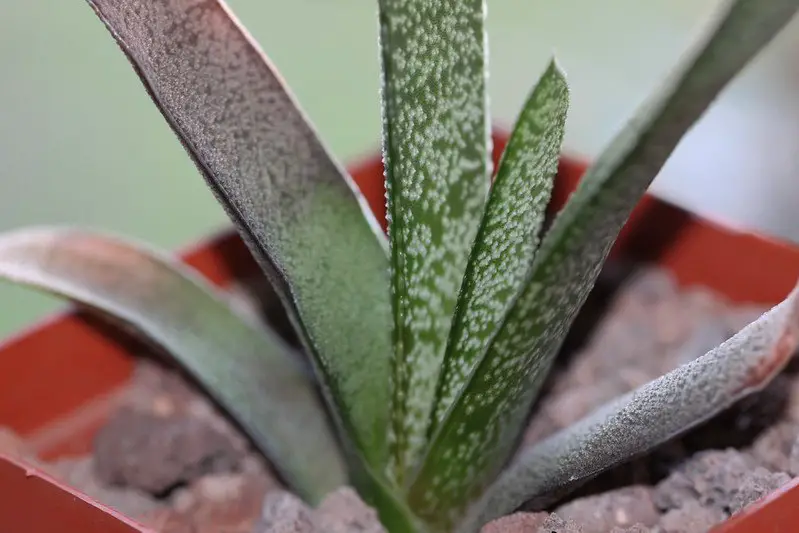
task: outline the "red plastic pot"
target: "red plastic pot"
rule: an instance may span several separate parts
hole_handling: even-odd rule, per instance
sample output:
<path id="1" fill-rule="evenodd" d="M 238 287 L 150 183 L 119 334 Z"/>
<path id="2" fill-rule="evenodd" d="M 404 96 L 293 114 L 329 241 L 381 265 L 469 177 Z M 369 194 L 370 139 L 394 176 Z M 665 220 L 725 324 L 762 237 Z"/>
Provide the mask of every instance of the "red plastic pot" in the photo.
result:
<path id="1" fill-rule="evenodd" d="M 131 375 L 134 354 L 141 347 L 132 339 L 78 311 L 70 311 L 54 317 L 6 341 L 0 349 L 0 425 L 8 426 L 26 438 L 32 449 L 44 460 L 88 452 L 93 434 L 114 407 L 117 395 Z M 709 222 L 654 197 L 646 196 L 635 210 L 617 242 L 612 255 L 632 261 L 656 263 L 671 270 L 681 285 L 702 285 L 726 295 L 731 301 L 773 304 L 781 300 L 792 288 L 799 266 L 799 248 Z M 150 531 L 39 472 L 0 454 L 0 531 L 34 533 L 113 533 Z M 183 260 L 221 287 L 259 271 L 250 254 L 233 230 L 199 243 L 181 254 Z M 716 529 L 720 533 L 793 531 L 799 521 L 799 482 L 795 481 Z M 353 166 L 350 171 L 380 221 L 386 220 L 381 158 L 372 158 Z M 563 157 L 551 205 L 553 211 L 562 206 L 586 168 L 582 162 Z M 508 136 L 498 131 L 494 137 L 496 161 Z"/>

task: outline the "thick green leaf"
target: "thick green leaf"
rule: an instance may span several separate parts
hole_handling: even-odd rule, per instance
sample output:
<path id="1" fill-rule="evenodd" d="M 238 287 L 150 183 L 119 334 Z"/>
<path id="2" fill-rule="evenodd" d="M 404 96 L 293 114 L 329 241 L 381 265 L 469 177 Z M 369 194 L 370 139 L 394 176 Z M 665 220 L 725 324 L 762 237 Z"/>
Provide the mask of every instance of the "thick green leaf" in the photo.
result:
<path id="1" fill-rule="evenodd" d="M 726 3 L 717 24 L 655 98 L 622 131 L 583 178 L 580 186 L 541 243 L 530 281 L 505 318 L 490 347 L 431 443 L 422 469 L 411 490 L 410 501 L 415 511 L 427 520 L 446 524 L 456 519 L 463 508 L 491 482 L 511 454 L 529 409 L 573 320 L 591 288 L 612 245 L 629 214 L 683 136 L 724 87 L 791 18 L 799 6 L 799 0 L 738 0 Z"/>
<path id="2" fill-rule="evenodd" d="M 347 436 L 374 466 L 385 462 L 388 419 L 391 310 L 386 243 L 377 236 L 380 230 L 350 179 L 332 159 L 271 64 L 221 0 L 88 0 L 129 58 L 156 104 L 184 145 L 277 290 L 323 378 L 326 394 Z"/>
<path id="3" fill-rule="evenodd" d="M 744 397 L 763 388 L 783 369 L 799 347 L 799 284 L 785 300 L 725 342 L 705 355 L 601 407 L 578 422 L 525 451 L 489 490 L 464 523 L 463 532 L 477 532 L 482 524 L 512 511 L 527 501 L 531 509 L 542 509 L 572 489 L 611 467 L 643 453 L 712 417 Z"/>
<path id="4" fill-rule="evenodd" d="M 326 493 L 347 482 L 343 461 L 325 411 L 307 374 L 299 365 L 297 356 L 277 334 L 236 314 L 213 288 L 191 270 L 148 249 L 101 234 L 66 228 L 30 228 L 0 235 L 0 278 L 34 287 L 72 299 L 134 329 L 165 351 L 190 372 L 247 432 L 294 489 L 312 503 L 318 502 Z"/>
<path id="5" fill-rule="evenodd" d="M 399 480 L 414 463 L 426 440 L 426 431 L 457 295 L 489 187 L 490 132 L 486 98 L 485 0 L 379 0 L 383 78 L 384 155 L 385 159 L 392 269 L 395 352 L 390 444 L 394 472 Z"/>
<path id="6" fill-rule="evenodd" d="M 433 434 L 481 359 L 510 304 L 521 290 L 529 276 L 539 241 L 539 237 L 557 171 L 569 100 L 568 86 L 561 71 L 553 60 L 527 99 L 503 154 L 467 267 L 457 306 L 440 379 L 436 406 L 429 433 Z"/>

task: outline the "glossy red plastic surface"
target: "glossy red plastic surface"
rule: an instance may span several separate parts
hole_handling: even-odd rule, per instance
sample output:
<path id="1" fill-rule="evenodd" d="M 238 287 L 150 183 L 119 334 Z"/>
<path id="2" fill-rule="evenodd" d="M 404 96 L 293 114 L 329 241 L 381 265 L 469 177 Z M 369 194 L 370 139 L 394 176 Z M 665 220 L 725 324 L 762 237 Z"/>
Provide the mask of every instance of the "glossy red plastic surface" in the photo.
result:
<path id="1" fill-rule="evenodd" d="M 100 505 L 68 487 L 64 486 L 41 471 L 19 462 L 15 459 L 0 454 L 0 531 L 11 533 L 157 533 L 138 524 L 107 507 Z"/>

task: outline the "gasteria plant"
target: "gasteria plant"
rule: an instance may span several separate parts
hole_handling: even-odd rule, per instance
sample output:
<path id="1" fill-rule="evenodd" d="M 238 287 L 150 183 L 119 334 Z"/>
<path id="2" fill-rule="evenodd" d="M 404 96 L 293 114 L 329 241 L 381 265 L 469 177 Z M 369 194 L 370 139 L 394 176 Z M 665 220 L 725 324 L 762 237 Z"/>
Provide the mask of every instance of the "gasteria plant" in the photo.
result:
<path id="1" fill-rule="evenodd" d="M 527 415 L 567 331 L 593 285 L 621 227 L 679 141 L 730 80 L 779 32 L 799 8 L 799 0 L 727 0 L 697 46 L 600 156 L 548 230 L 542 231 L 564 132 L 569 95 L 563 74 L 553 59 L 524 104 L 493 180 L 486 89 L 485 0 L 379 0 L 384 146 L 389 227 L 387 240 L 352 182 L 332 158 L 269 61 L 221 0 L 88 0 L 135 68 L 152 98 L 197 165 L 274 286 L 311 362 L 310 372 L 277 334 L 238 314 L 202 279 L 165 256 L 109 235 L 76 229 L 40 228 L 17 230 L 0 238 L 0 276 L 62 295 L 133 327 L 173 355 L 244 428 L 292 488 L 312 504 L 339 485 L 351 482 L 376 509 L 390 533 L 470 531 L 526 502 L 541 507 L 599 473 L 677 435 L 765 385 L 787 362 L 799 342 L 799 290 L 715 350 L 600 408 L 575 425 L 526 450 L 510 463 Z"/>

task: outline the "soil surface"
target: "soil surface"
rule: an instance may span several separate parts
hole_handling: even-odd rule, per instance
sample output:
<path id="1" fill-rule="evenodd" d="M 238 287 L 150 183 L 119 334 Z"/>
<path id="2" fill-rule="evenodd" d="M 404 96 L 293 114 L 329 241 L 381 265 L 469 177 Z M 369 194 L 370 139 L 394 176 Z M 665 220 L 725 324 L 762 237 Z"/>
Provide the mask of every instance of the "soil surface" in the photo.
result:
<path id="1" fill-rule="evenodd" d="M 97 435 L 92 456 L 66 459 L 46 466 L 49 471 L 91 496 L 164 533 L 381 532 L 376 516 L 351 489 L 343 488 L 331 494 L 317 509 L 310 509 L 283 488 L 269 466 L 217 409 L 178 373 L 149 357 L 142 357 L 122 405 Z M 483 532 L 702 533 L 799 474 L 799 364 L 793 364 L 764 391 L 741 402 L 718 417 L 652 453 L 600 476 L 548 512 L 519 512 L 486 525 Z M 578 320 L 523 437 L 526 446 L 581 418 L 595 407 L 707 352 L 765 311 L 763 306 L 732 306 L 702 288 L 678 290 L 671 278 L 659 270 L 649 269 L 632 274 L 617 288 L 616 275 L 607 270 Z M 0 449 L 23 453 L 24 445 L 0 431 Z M 262 316 L 264 309 L 256 299 L 234 299 L 239 308 Z M 286 322 L 279 322 L 280 329 L 292 340 Z M 272 307 L 268 309 L 270 320 L 281 320 Z M 257 294 L 270 296 L 262 286 Z"/>

